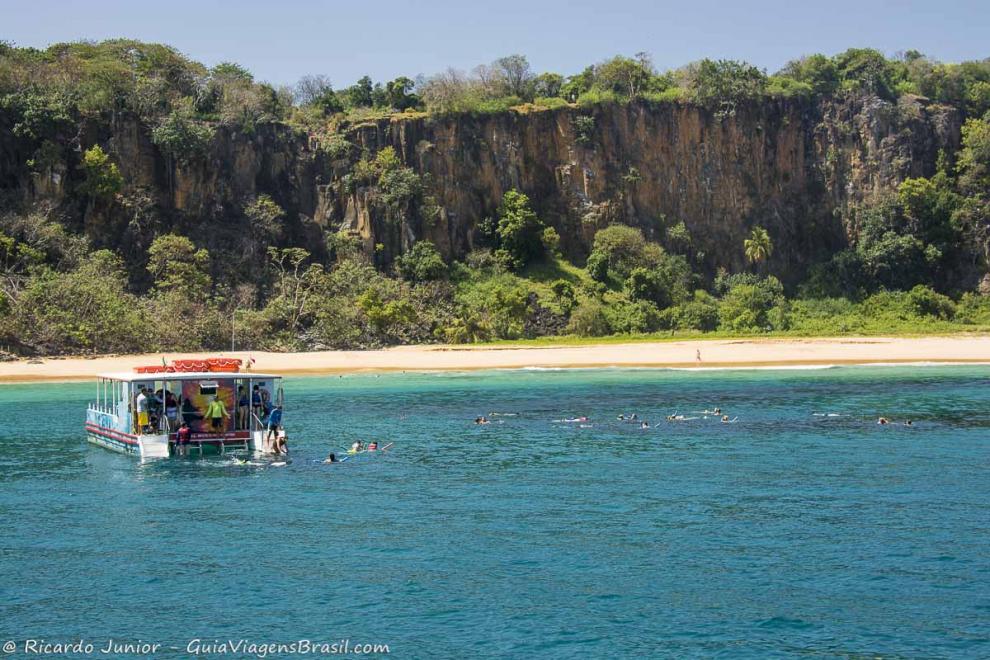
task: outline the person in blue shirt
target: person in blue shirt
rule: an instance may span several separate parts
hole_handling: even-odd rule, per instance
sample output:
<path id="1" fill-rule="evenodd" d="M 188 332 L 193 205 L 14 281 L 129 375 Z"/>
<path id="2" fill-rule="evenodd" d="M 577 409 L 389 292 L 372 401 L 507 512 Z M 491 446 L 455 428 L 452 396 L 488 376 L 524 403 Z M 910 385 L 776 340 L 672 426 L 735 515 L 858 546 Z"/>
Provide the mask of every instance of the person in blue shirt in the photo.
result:
<path id="1" fill-rule="evenodd" d="M 279 433 L 279 429 L 282 422 L 282 409 L 281 405 L 277 405 L 271 412 L 268 418 L 268 429 L 267 442 L 271 443 L 272 450 L 274 454 L 287 453 L 287 449 L 285 445 L 284 437 L 280 437 Z"/>
<path id="2" fill-rule="evenodd" d="M 237 401 L 237 421 L 239 429 L 250 429 L 250 421 L 249 416 L 251 411 L 249 394 L 244 385 L 238 386 Z"/>
<path id="3" fill-rule="evenodd" d="M 259 385 L 255 384 L 252 391 L 251 402 L 253 414 L 260 420 L 263 415 L 262 400 Z"/>

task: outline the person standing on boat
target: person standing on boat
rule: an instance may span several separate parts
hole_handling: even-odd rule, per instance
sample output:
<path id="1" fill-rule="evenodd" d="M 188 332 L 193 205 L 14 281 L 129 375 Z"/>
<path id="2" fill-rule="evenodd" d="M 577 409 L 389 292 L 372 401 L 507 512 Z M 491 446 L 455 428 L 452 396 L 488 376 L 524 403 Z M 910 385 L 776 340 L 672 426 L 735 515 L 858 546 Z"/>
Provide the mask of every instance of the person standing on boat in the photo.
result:
<path id="1" fill-rule="evenodd" d="M 174 428 L 178 417 L 178 402 L 176 397 L 170 390 L 166 389 L 164 395 L 164 402 L 165 414 L 171 428 Z"/>
<path id="2" fill-rule="evenodd" d="M 265 416 L 269 415 L 273 409 L 272 399 L 271 394 L 268 389 L 263 387 L 260 391 L 262 406 Z"/>
<path id="3" fill-rule="evenodd" d="M 260 391 L 259 385 L 255 384 L 252 391 L 251 402 L 253 414 L 259 419 L 259 424 L 263 415 L 262 398 Z"/>
<path id="4" fill-rule="evenodd" d="M 213 400 L 208 406 L 205 415 L 206 420 L 208 421 L 212 432 L 218 434 L 223 431 L 224 423 L 225 419 L 229 418 L 229 414 L 226 409 L 224 404 L 219 395 L 215 395 Z"/>
<path id="5" fill-rule="evenodd" d="M 148 390 L 146 386 L 141 386 L 136 401 L 137 423 L 139 433 L 144 433 L 149 424 L 149 399 L 147 395 Z"/>
<path id="6" fill-rule="evenodd" d="M 282 420 L 282 415 L 283 411 L 281 406 L 276 406 L 272 411 L 268 417 L 267 434 L 267 440 L 275 454 L 279 453 L 278 443 L 279 430 Z"/>
<path id="7" fill-rule="evenodd" d="M 239 385 L 238 390 L 237 410 L 238 416 L 238 427 L 241 429 L 249 429 L 250 401 L 249 396 L 244 385 Z"/>

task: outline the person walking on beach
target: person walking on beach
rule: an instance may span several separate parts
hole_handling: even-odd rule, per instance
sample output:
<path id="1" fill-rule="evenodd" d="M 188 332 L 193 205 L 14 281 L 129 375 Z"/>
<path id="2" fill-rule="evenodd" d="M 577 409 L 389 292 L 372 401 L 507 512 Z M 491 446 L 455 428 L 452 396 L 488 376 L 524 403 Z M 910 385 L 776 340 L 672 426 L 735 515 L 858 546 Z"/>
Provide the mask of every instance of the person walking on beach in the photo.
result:
<path id="1" fill-rule="evenodd" d="M 696 349 L 696 363 L 700 365 L 702 361 L 700 349 Z"/>

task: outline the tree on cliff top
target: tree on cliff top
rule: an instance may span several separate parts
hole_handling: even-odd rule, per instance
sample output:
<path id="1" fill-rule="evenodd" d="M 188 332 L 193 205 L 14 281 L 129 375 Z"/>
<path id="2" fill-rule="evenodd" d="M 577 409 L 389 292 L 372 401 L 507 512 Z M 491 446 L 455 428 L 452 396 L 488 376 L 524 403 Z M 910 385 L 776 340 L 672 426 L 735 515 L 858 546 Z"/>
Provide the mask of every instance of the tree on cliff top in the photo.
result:
<path id="1" fill-rule="evenodd" d="M 501 87 L 499 95 L 513 95 L 524 99 L 531 98 L 533 93 L 532 84 L 533 77 L 528 60 L 524 55 L 514 54 L 495 60 L 491 67 L 496 73 Z"/>
<path id="2" fill-rule="evenodd" d="M 792 60 L 780 71 L 779 75 L 791 78 L 810 85 L 814 94 L 825 95 L 834 93 L 839 88 L 839 74 L 838 69 L 833 59 L 821 54 L 815 54 L 796 60 Z"/>
<path id="3" fill-rule="evenodd" d="M 692 81 L 696 100 L 700 104 L 727 114 L 734 114 L 736 105 L 743 101 L 760 97 L 766 89 L 767 77 L 761 70 L 744 62 L 729 60 L 715 60 L 703 59 L 694 70 Z"/>
<path id="4" fill-rule="evenodd" d="M 333 89 L 329 77 L 322 75 L 310 75 L 300 79 L 294 88 L 294 98 L 299 105 L 317 108 L 325 116 L 327 116 L 344 111 L 344 106 L 338 95 Z"/>
<path id="5" fill-rule="evenodd" d="M 861 90 L 888 99 L 897 98 L 894 88 L 898 77 L 898 72 L 893 63 L 877 50 L 866 48 L 851 48 L 834 58 L 842 83 L 842 88 L 850 91 Z"/>
<path id="6" fill-rule="evenodd" d="M 645 53 L 637 53 L 634 59 L 621 56 L 614 57 L 599 64 L 594 67 L 594 86 L 612 91 L 622 96 L 633 98 L 642 91 L 646 90 L 655 72 L 649 56 Z"/>

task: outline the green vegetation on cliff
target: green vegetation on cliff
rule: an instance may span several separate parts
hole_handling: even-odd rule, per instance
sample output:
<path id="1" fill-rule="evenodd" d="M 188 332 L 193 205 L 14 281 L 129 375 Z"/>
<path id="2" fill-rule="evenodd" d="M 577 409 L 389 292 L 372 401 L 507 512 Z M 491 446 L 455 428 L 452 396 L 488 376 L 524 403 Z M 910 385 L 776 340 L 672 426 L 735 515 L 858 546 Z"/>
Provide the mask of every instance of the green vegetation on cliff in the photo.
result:
<path id="1" fill-rule="evenodd" d="M 660 73 L 645 54 L 608 59 L 571 76 L 532 72 L 524 56 L 510 55 L 467 74 L 452 70 L 426 78 L 375 83 L 369 77 L 336 91 L 325 76 L 308 76 L 292 89 L 275 89 L 232 62 L 208 69 L 165 46 L 117 40 L 60 44 L 40 50 L 0 44 L 0 262 L 3 290 L 0 344 L 22 354 L 223 348 L 234 334 L 238 348 L 299 349 L 367 347 L 410 342 L 475 342 L 552 336 L 703 332 L 824 334 L 951 331 L 990 328 L 990 113 L 990 60 L 943 65 L 912 51 L 891 60 L 868 48 L 806 57 L 771 75 L 742 62 L 708 60 Z M 707 154 L 697 169 L 676 183 L 657 174 L 664 159 L 622 139 L 627 125 L 673 114 L 688 135 L 687 151 Z M 572 159 L 536 163 L 537 153 L 509 162 L 526 133 Z M 738 153 L 742 132 L 760 148 L 751 172 L 725 172 Z M 484 128 L 478 117 L 504 117 L 512 138 Z M 457 150 L 472 169 L 458 171 L 444 155 Z M 721 188 L 727 189 L 728 211 L 711 212 Z M 648 206 L 654 198 L 679 209 L 677 217 Z M 759 195 L 788 186 L 793 179 L 805 186 L 775 197 Z M 760 159 L 773 157 L 781 178 L 773 181 Z M 803 133 L 787 134 L 789 121 L 808 121 Z M 709 151 L 725 147 L 728 161 L 710 160 Z M 722 181 L 732 173 L 743 183 L 737 189 Z M 471 185 L 474 177 L 488 177 L 484 191 Z"/>

